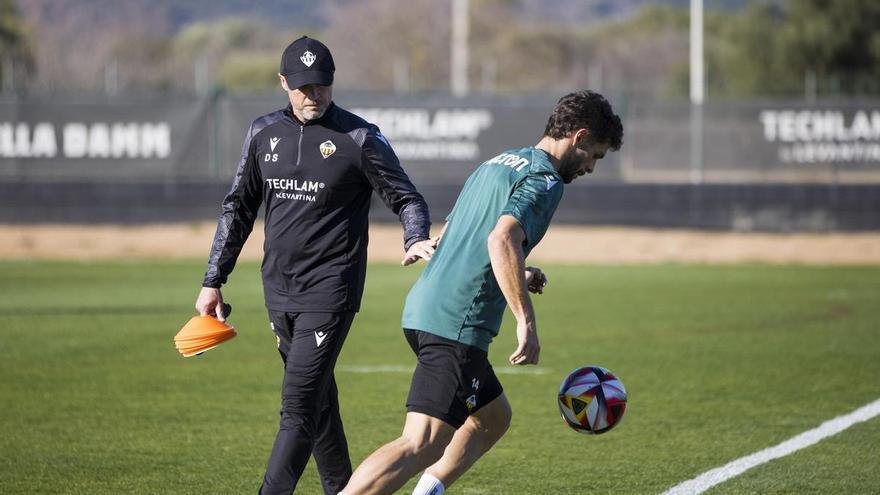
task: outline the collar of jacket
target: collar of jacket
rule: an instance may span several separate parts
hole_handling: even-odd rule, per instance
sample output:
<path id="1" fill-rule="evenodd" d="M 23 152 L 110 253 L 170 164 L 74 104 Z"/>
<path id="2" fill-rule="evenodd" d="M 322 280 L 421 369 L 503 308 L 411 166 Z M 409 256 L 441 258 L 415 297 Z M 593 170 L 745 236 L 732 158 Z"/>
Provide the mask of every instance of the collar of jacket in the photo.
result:
<path id="1" fill-rule="evenodd" d="M 293 112 L 292 108 L 292 104 L 289 103 L 284 111 L 285 115 L 289 118 L 295 123 L 299 125 L 303 125 L 307 126 L 311 125 L 320 124 L 326 121 L 331 113 L 336 111 L 336 107 L 335 102 L 331 102 L 327 109 L 324 113 L 320 118 L 311 120 L 307 122 L 300 121 Z"/>

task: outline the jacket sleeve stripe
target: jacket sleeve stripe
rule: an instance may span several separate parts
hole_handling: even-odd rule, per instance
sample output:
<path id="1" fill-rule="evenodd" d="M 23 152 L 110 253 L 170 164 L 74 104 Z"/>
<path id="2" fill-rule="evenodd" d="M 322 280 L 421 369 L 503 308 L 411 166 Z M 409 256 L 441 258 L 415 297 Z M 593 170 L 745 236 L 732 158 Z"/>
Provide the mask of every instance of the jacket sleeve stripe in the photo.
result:
<path id="1" fill-rule="evenodd" d="M 404 249 L 408 249 L 413 243 L 429 238 L 430 220 L 428 206 L 400 165 L 399 161 L 390 146 L 375 129 L 360 128 L 348 133 L 362 148 L 362 170 L 373 188 L 392 211 L 398 215 L 404 230 Z"/>
<path id="2" fill-rule="evenodd" d="M 262 182 L 259 167 L 252 149 L 254 137 L 259 130 L 256 122 L 249 127 L 242 149 L 242 155 L 230 190 L 222 201 L 222 210 L 209 257 L 208 267 L 203 280 L 203 287 L 220 287 L 234 268 L 238 256 L 254 225 L 262 199 Z"/>

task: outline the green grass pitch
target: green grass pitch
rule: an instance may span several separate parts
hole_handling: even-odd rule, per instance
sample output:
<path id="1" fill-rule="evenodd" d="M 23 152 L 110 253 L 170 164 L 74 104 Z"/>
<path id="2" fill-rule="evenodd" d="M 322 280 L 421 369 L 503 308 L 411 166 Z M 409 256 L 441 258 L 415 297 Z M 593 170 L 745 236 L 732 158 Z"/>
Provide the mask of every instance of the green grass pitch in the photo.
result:
<path id="1" fill-rule="evenodd" d="M 514 375 L 505 363 L 516 342 L 508 317 L 490 355 L 515 410 L 511 432 L 449 492 L 461 494 L 656 494 L 707 470 L 775 444 L 880 398 L 880 267 L 846 267 L 652 265 L 646 266 L 545 266 L 550 282 L 544 295 L 535 297 L 542 351 L 541 364 Z M 184 359 L 176 352 L 171 338 L 190 316 L 204 266 L 202 262 L 129 261 L 92 263 L 0 262 L 0 494 L 255 494 L 277 429 L 281 366 L 263 306 L 258 264 L 241 263 L 223 294 L 236 307 L 231 318 L 240 335 L 200 357 Z M 336 370 L 343 412 L 354 464 L 401 431 L 413 358 L 398 328 L 404 295 L 420 269 L 371 264 L 364 301 Z M 789 456 L 763 465 L 715 487 L 710 493 L 876 493 L 880 483 L 880 417 Z M 565 373 L 584 364 L 602 364 L 625 382 L 631 399 L 623 423 L 605 436 L 585 436 L 569 430 L 560 419 L 554 397 Z M 297 493 L 321 494 L 313 463 L 308 468 Z M 389 364 L 386 372 L 360 372 Z"/>

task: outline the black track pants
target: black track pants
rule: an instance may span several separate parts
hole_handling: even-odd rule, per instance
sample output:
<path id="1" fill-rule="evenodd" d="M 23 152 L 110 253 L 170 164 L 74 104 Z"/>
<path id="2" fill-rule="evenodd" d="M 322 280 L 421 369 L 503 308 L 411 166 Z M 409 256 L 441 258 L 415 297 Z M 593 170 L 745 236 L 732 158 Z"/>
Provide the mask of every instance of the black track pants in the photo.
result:
<path id="1" fill-rule="evenodd" d="M 352 469 L 338 403 L 337 390 L 333 372 L 337 358 L 353 321 L 354 313 L 286 313 L 269 311 L 273 329 L 278 339 L 278 347 L 284 363 L 285 374 L 282 389 L 281 421 L 260 491 L 261 495 L 292 494 L 311 455 L 314 455 L 325 494 L 336 494 L 346 485 L 352 473 Z"/>

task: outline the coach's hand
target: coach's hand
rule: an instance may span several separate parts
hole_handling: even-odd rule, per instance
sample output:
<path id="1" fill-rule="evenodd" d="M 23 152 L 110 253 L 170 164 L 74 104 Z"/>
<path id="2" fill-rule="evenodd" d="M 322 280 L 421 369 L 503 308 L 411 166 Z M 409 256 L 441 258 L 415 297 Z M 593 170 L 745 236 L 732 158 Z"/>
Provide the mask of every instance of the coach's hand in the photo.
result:
<path id="1" fill-rule="evenodd" d="M 435 251 L 439 239 L 426 239 L 412 244 L 401 262 L 401 265 L 406 266 L 410 265 L 421 259 L 428 261 L 431 259 Z"/>
<path id="2" fill-rule="evenodd" d="M 194 307 L 202 317 L 207 315 L 214 316 L 220 321 L 225 321 L 225 316 L 223 306 L 223 298 L 220 288 L 215 288 L 203 287 L 200 292 Z"/>
<path id="3" fill-rule="evenodd" d="M 517 323 L 517 336 L 518 344 L 517 348 L 509 358 L 509 362 L 514 365 L 519 365 L 538 364 L 540 349 L 536 328 L 534 323 L 529 324 Z"/>
<path id="4" fill-rule="evenodd" d="M 525 270 L 525 279 L 529 292 L 541 295 L 548 282 L 547 278 L 540 268 L 528 266 Z"/>

